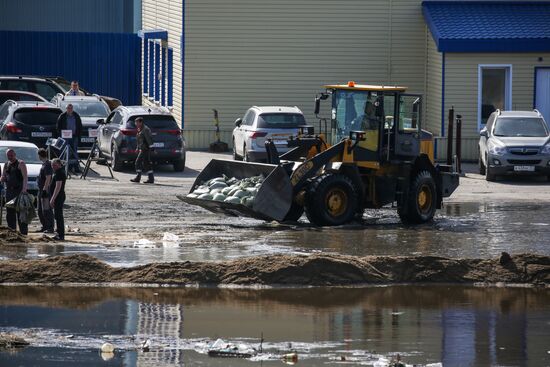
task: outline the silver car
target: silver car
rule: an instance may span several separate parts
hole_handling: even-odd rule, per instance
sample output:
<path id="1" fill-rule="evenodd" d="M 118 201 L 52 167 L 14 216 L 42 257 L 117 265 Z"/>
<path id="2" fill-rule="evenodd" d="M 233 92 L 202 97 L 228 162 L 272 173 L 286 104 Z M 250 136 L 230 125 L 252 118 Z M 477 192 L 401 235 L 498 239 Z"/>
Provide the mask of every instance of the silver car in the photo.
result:
<path id="1" fill-rule="evenodd" d="M 296 137 L 299 131 L 299 127 L 306 125 L 304 115 L 298 107 L 271 106 L 258 107 L 253 105 L 245 114 L 243 118 L 238 118 L 235 122 L 235 127 L 233 133 L 233 155 L 235 160 L 256 161 L 265 161 L 267 157 L 265 146 L 266 139 L 272 139 L 279 153 L 284 153 L 289 150 L 287 142 L 291 137 Z"/>
<path id="2" fill-rule="evenodd" d="M 97 120 L 102 119 L 106 119 L 110 113 L 109 107 L 101 97 L 96 95 L 86 96 L 66 96 L 59 94 L 51 101 L 65 111 L 68 104 L 72 104 L 74 109 L 81 117 L 83 127 L 81 139 L 79 143 L 79 150 L 90 150 L 97 136 Z"/>
<path id="3" fill-rule="evenodd" d="M 497 110 L 490 115 L 486 126 L 480 131 L 479 150 L 479 173 L 485 176 L 487 181 L 494 181 L 497 176 L 518 174 L 525 175 L 545 175 L 550 182 L 550 132 L 548 126 L 543 117 L 537 110 L 531 111 L 501 111 Z"/>

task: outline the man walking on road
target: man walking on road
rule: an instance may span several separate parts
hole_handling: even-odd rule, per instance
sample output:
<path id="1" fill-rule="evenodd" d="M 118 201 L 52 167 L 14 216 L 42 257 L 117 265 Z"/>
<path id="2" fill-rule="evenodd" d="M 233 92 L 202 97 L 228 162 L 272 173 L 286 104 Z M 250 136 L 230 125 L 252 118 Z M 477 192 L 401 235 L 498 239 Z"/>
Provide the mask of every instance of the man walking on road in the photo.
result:
<path id="1" fill-rule="evenodd" d="M 27 192 L 27 186 L 28 180 L 26 164 L 22 161 L 17 159 L 15 151 L 13 149 L 9 149 L 6 153 L 8 162 L 5 163 L 2 175 L 0 180 L 6 184 L 6 203 L 17 197 L 23 192 Z M 26 235 L 28 232 L 28 224 L 20 221 L 19 216 L 15 208 L 7 208 L 6 218 L 9 228 L 16 230 L 18 223 L 19 227 L 20 233 Z"/>
<path id="2" fill-rule="evenodd" d="M 154 183 L 154 178 L 151 159 L 151 152 L 153 149 L 153 143 L 151 131 L 144 123 L 143 118 L 139 117 L 135 119 L 135 123 L 137 130 L 137 148 L 139 152 L 135 162 L 136 173 L 137 173 L 136 177 L 129 181 L 140 183 L 142 172 L 145 171 L 148 175 L 148 180 L 143 183 Z"/>
<path id="3" fill-rule="evenodd" d="M 78 113 L 74 111 L 72 104 L 68 104 L 66 108 L 66 112 L 64 112 L 58 117 L 57 124 L 57 132 L 59 137 L 63 137 L 63 130 L 67 133 L 70 131 L 71 138 L 64 138 L 67 142 L 68 146 L 72 148 L 69 154 L 69 168 L 75 173 L 80 173 L 78 154 L 78 144 L 81 138 L 82 126 L 81 118 Z"/>
<path id="4" fill-rule="evenodd" d="M 50 160 L 48 160 L 48 155 L 45 149 L 41 148 L 38 152 L 38 156 L 42 164 L 37 182 L 39 191 L 38 194 L 38 214 L 41 224 L 41 229 L 37 232 L 54 233 L 54 220 L 52 208 L 50 204 L 49 188 L 51 183 L 53 172 L 52 166 Z"/>
<path id="5" fill-rule="evenodd" d="M 52 166 L 54 173 L 52 181 L 49 188 L 50 200 L 50 206 L 54 208 L 54 213 L 56 225 L 56 230 L 57 234 L 54 239 L 62 241 L 64 240 L 65 231 L 63 211 L 63 206 L 66 198 L 65 193 L 65 185 L 67 177 L 63 168 L 61 160 L 56 158 L 52 162 Z"/>

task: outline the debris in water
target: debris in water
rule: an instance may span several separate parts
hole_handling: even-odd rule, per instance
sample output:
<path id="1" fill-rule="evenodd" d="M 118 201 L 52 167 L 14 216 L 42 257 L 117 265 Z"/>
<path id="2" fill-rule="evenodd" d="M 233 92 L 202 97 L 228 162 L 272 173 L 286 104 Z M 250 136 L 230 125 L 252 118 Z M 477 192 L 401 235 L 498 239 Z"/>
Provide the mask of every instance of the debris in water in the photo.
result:
<path id="1" fill-rule="evenodd" d="M 146 248 L 150 248 L 155 247 L 153 242 L 147 239 L 144 238 L 137 241 L 134 241 L 134 245 L 135 247 Z"/>
<path id="2" fill-rule="evenodd" d="M 210 357 L 222 357 L 245 358 L 251 358 L 257 354 L 257 350 L 250 346 L 242 343 L 238 344 L 228 343 L 221 339 L 217 339 L 213 344 L 208 347 L 207 352 Z"/>
<path id="3" fill-rule="evenodd" d="M 285 354 L 281 357 L 282 361 L 287 364 L 293 364 L 297 363 L 298 359 L 298 354 L 295 352 L 291 353 L 289 353 Z"/>
<path id="4" fill-rule="evenodd" d="M 169 232 L 165 232 L 162 239 L 163 242 L 178 242 L 180 241 L 179 236 L 178 236 L 174 234 Z"/>
<path id="5" fill-rule="evenodd" d="M 148 339 L 146 341 L 142 343 L 142 351 L 145 352 L 149 352 L 151 347 L 151 341 L 152 340 Z"/>
<path id="6" fill-rule="evenodd" d="M 10 334 L 6 334 L 2 333 L 1 335 L 0 333 L 0 348 L 7 349 L 17 348 L 21 348 L 29 345 L 30 343 L 23 339 L 23 338 Z"/>
<path id="7" fill-rule="evenodd" d="M 115 348 L 114 349 L 114 345 L 110 343 L 104 343 L 101 347 L 101 352 L 104 353 L 113 353 Z"/>

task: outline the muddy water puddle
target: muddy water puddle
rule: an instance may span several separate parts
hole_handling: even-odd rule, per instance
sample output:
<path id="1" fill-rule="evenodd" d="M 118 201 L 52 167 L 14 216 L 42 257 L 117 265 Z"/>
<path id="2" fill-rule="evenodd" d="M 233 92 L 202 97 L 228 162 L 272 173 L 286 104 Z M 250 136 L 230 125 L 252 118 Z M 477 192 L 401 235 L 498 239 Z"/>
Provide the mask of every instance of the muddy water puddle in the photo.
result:
<path id="1" fill-rule="evenodd" d="M 533 203 L 499 205 L 483 203 L 452 203 L 445 206 L 438 214 L 432 223 L 416 226 L 403 226 L 394 210 L 386 209 L 365 212 L 362 222 L 334 228 L 318 228 L 310 226 L 304 218 L 297 224 L 268 223 L 245 218 L 222 217 L 194 208 L 189 215 L 182 214 L 181 223 L 158 224 L 156 228 L 142 233 L 142 243 L 137 243 L 135 239 L 121 239 L 112 246 L 69 243 L 54 245 L 27 246 L 15 248 L 0 248 L 0 258 L 35 258 L 74 253 L 88 253 L 115 266 L 128 266 L 156 262 L 179 261 L 215 261 L 241 257 L 280 253 L 308 253 L 320 251 L 362 256 L 367 255 L 433 255 L 451 257 L 485 258 L 499 256 L 500 252 L 550 254 L 550 206 Z M 178 236 L 178 242 L 161 241 L 166 232 Z"/>
<path id="2" fill-rule="evenodd" d="M 298 353 L 298 365 L 307 366 L 335 365 L 356 365 L 387 366 L 387 361 L 399 354 L 405 363 L 427 366 L 535 366 L 550 365 L 550 292 L 544 289 L 508 288 L 484 288 L 449 286 L 396 286 L 392 287 L 357 288 L 248 289 L 180 288 L 70 288 L 0 287 L 0 332 L 9 332 L 24 337 L 32 346 L 14 352 L 0 351 L 0 365 L 51 366 L 229 366 L 282 365 L 281 356 L 291 351 Z M 220 359 L 207 356 L 207 346 L 219 337 L 230 343 L 240 343 L 258 348 L 261 334 L 265 337 L 262 352 L 249 359 Z M 107 341 L 115 346 L 114 354 L 100 354 L 99 347 Z M 150 351 L 143 351 L 141 345 L 149 339 Z"/>

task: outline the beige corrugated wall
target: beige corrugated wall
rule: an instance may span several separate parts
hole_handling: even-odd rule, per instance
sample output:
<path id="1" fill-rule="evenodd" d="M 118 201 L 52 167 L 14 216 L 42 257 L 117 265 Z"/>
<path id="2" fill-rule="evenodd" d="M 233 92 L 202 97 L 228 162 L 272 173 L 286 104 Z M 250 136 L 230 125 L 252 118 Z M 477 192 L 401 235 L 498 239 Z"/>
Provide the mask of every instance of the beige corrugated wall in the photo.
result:
<path id="1" fill-rule="evenodd" d="M 375 1 L 353 0 L 283 0 L 275 2 L 252 0 L 187 0 L 185 12 L 185 86 L 184 108 L 185 134 L 189 148 L 204 148 L 214 140 L 212 108 L 219 109 L 222 132 L 222 139 L 229 143 L 234 120 L 239 117 L 252 105 L 295 105 L 301 108 L 310 122 L 316 124 L 312 113 L 315 94 L 327 83 L 344 83 L 350 80 L 366 83 L 399 84 L 409 86 L 411 92 L 424 93 L 426 35 L 420 0 L 397 0 Z M 144 0 L 144 11 L 147 5 L 156 1 Z"/>
<path id="2" fill-rule="evenodd" d="M 168 31 L 168 47 L 173 48 L 173 108 L 172 113 L 177 120 L 181 124 L 182 110 L 182 68 L 180 52 L 180 38 L 182 35 L 182 24 L 183 4 L 182 0 L 142 0 L 142 26 L 144 30 L 159 29 L 164 29 Z M 148 105 L 153 103 L 146 97 L 142 97 L 143 104 Z"/>
<path id="3" fill-rule="evenodd" d="M 550 54 L 522 53 L 511 54 L 507 53 L 492 54 L 478 53 L 445 53 L 445 112 L 454 105 L 456 114 L 461 114 L 463 118 L 463 159 L 477 160 L 477 145 L 479 138 L 477 127 L 478 111 L 478 65 L 498 64 L 512 65 L 512 110 L 533 110 L 535 67 L 544 64 L 538 61 L 539 56 L 546 60 L 550 60 Z"/>
<path id="4" fill-rule="evenodd" d="M 427 40 L 426 79 L 426 91 L 424 101 L 426 108 L 425 120 L 424 127 L 436 136 L 441 135 L 441 113 L 442 91 L 442 59 L 442 53 L 438 52 L 434 41 L 428 30 Z"/>

